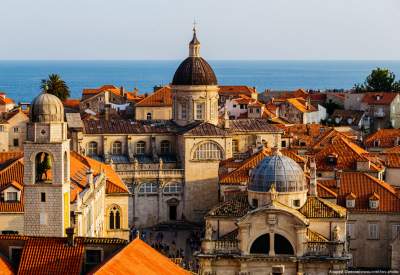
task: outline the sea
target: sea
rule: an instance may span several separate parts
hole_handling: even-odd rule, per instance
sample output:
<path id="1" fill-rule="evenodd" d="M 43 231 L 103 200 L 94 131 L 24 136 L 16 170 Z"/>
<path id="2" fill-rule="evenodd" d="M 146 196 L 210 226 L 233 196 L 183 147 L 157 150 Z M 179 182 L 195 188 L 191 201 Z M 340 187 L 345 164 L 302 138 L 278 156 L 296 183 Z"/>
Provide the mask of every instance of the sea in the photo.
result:
<path id="1" fill-rule="evenodd" d="M 148 93 L 152 91 L 154 86 L 169 84 L 172 80 L 175 71 L 181 60 L 145 61 L 45 61 L 18 61 L 0 61 L 0 91 L 6 92 L 8 97 L 12 98 L 17 102 L 30 102 L 40 91 L 41 80 L 53 73 L 59 74 L 66 82 L 71 91 L 71 97 L 80 98 L 82 89 L 99 87 L 106 84 L 111 84 L 118 87 L 123 86 L 129 91 L 135 88 L 139 89 L 139 93 Z M 277 90 L 292 90 L 300 88 L 317 90 L 334 89 L 350 89 L 356 83 L 363 82 L 372 69 L 379 67 L 389 69 L 397 75 L 400 80 L 400 61 L 274 61 L 262 60 L 258 61 L 208 60 L 216 74 L 220 85 L 246 85 L 254 87 L 260 92 L 266 89 Z"/>

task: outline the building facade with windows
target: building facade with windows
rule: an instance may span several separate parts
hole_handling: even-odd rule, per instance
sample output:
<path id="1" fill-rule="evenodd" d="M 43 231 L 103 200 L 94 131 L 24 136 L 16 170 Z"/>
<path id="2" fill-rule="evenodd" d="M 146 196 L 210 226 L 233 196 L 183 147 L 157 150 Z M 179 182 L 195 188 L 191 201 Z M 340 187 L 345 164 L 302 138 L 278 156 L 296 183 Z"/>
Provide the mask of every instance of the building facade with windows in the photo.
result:
<path id="1" fill-rule="evenodd" d="M 0 125 L 0 152 L 9 151 L 22 151 L 24 142 L 26 137 L 26 126 L 29 118 L 25 112 L 18 108 L 1 114 Z"/>

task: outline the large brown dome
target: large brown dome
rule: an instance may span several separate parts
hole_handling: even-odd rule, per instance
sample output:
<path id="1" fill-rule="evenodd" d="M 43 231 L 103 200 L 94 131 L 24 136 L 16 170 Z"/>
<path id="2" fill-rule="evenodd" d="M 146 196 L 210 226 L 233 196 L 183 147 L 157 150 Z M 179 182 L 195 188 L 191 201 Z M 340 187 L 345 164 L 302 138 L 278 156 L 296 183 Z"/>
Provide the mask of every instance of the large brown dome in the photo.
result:
<path id="1" fill-rule="evenodd" d="M 201 57 L 188 57 L 182 62 L 176 71 L 174 75 L 172 84 L 175 85 L 217 85 L 217 79 L 215 74 L 213 70 L 209 64 Z"/>

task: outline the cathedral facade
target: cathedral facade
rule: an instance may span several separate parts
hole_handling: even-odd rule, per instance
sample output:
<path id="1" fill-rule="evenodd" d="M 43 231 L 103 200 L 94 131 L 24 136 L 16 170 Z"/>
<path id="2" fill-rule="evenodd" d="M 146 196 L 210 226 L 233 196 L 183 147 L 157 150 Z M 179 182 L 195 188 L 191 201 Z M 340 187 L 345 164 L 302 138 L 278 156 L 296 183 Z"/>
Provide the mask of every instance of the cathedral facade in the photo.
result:
<path id="1" fill-rule="evenodd" d="M 189 44 L 189 56 L 178 66 L 170 85 L 172 97 L 172 120 L 83 120 L 83 127 L 71 132 L 73 148 L 81 153 L 112 165 L 130 189 L 132 195 L 130 203 L 130 223 L 138 227 L 147 227 L 162 223 L 173 223 L 179 221 L 202 223 L 205 214 L 218 203 L 218 171 L 220 161 L 230 158 L 239 153 L 247 154 L 265 145 L 272 147 L 280 146 L 282 131 L 264 119 L 245 119 L 230 121 L 221 116 L 218 109 L 219 89 L 217 78 L 211 66 L 200 55 L 200 43 L 194 30 L 193 37 Z"/>

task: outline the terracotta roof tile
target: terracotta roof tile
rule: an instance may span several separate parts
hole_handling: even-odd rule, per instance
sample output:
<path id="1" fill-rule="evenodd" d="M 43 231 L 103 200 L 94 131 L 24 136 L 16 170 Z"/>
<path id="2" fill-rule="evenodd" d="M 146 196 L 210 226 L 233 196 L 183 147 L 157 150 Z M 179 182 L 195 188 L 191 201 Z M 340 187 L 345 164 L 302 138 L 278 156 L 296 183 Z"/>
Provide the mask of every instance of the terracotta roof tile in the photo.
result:
<path id="1" fill-rule="evenodd" d="M 400 168 L 400 153 L 386 153 L 385 155 L 386 159 L 384 163 L 387 168 Z"/>
<path id="2" fill-rule="evenodd" d="M 370 171 L 379 171 L 383 170 L 379 163 L 373 163 L 374 160 L 368 157 L 368 152 L 363 149 L 355 144 L 342 137 L 338 137 L 333 139 L 332 138 L 332 143 L 321 150 L 315 154 L 316 163 L 318 171 L 332 171 L 336 169 L 349 170 L 355 170 L 356 168 L 357 161 L 370 161 Z M 337 159 L 336 163 L 332 164 L 328 163 L 327 158 L 331 155 L 335 155 Z"/>
<path id="3" fill-rule="evenodd" d="M 121 89 L 116 87 L 113 85 L 104 85 L 99 88 L 97 88 L 83 89 L 82 94 L 84 96 L 89 96 L 98 94 L 105 91 L 109 91 L 117 95 L 120 95 L 121 91 Z"/>
<path id="4" fill-rule="evenodd" d="M 71 99 L 67 99 L 63 101 L 64 108 L 65 107 L 66 107 L 74 109 L 79 109 L 80 101 L 79 99 L 75 99 L 69 98 Z"/>
<path id="5" fill-rule="evenodd" d="M 273 124 L 271 124 L 268 120 L 264 119 L 238 119 L 236 120 L 230 120 L 230 125 L 229 132 L 233 133 L 236 132 L 268 132 L 277 133 L 282 132 L 282 130 L 278 128 Z"/>
<path id="6" fill-rule="evenodd" d="M 379 92 L 372 92 L 364 94 L 362 101 L 364 103 L 366 103 L 370 105 L 389 105 L 395 98 L 398 94 L 397 93 L 383 92 L 377 93 Z"/>
<path id="7" fill-rule="evenodd" d="M 247 86 L 219 86 L 219 95 L 224 96 L 231 96 L 235 97 L 241 95 L 245 95 L 249 97 L 253 96 L 251 95 L 257 93 L 255 89 L 251 87 Z"/>
<path id="8" fill-rule="evenodd" d="M 365 139 L 364 144 L 367 147 L 375 147 L 375 142 L 377 141 L 379 145 L 378 146 L 382 148 L 390 148 L 396 146 L 397 146 L 400 141 L 400 129 L 381 129 L 369 136 Z"/>
<path id="9" fill-rule="evenodd" d="M 13 275 L 15 274 L 13 269 L 11 265 L 7 259 L 1 255 L 0 256 L 0 275 Z"/>
<path id="10" fill-rule="evenodd" d="M 346 216 L 346 209 L 336 204 L 318 197 L 312 196 L 308 196 L 306 203 L 298 211 L 308 218 L 341 218 Z"/>
<path id="11" fill-rule="evenodd" d="M 75 246 L 68 246 L 66 242 L 66 238 L 46 237 L 31 237 L 26 240 L 22 253 L 18 273 L 20 275 L 28 274 L 31 275 L 42 275 L 65 274 L 77 275 L 81 274 L 81 268 L 83 257 L 84 247 L 82 242 L 76 241 Z"/>
<path id="12" fill-rule="evenodd" d="M 190 130 L 185 130 L 184 133 L 185 136 L 226 136 L 229 134 L 226 130 L 209 123 L 205 122 L 202 123 L 195 125 L 194 123 L 195 127 L 191 128 L 188 129 Z"/>
<path id="13" fill-rule="evenodd" d="M 167 86 L 166 86 L 157 90 L 152 94 L 144 98 L 135 105 L 135 107 L 171 107 L 172 105 L 172 99 L 171 88 Z"/>
<path id="14" fill-rule="evenodd" d="M 190 275 L 190 273 L 174 263 L 169 259 L 138 238 L 136 238 L 120 251 L 118 252 L 94 271 L 89 273 L 98 275 L 105 274 L 111 274 L 116 275 L 123 274 L 144 275 L 142 274 L 151 275 L 158 275 L 162 274 L 169 275 Z"/>
<path id="15" fill-rule="evenodd" d="M 208 212 L 207 216 L 212 217 L 241 217 L 245 215 L 250 209 L 248 202 L 247 196 L 239 196 L 237 197 L 223 202 L 213 208 Z"/>
<path id="16" fill-rule="evenodd" d="M 307 101 L 305 99 L 301 98 L 290 98 L 286 100 L 287 102 L 301 112 L 304 113 L 317 111 L 317 110 L 312 104 L 308 105 Z"/>
<path id="17" fill-rule="evenodd" d="M 258 165 L 258 163 L 262 161 L 267 156 L 271 155 L 271 148 L 265 148 L 254 154 L 240 163 L 240 166 L 236 169 L 224 175 L 222 175 L 219 181 L 222 185 L 226 184 L 227 185 L 247 185 L 249 181 L 250 177 L 250 170 Z M 289 150 L 281 150 L 282 154 L 293 159 L 294 160 L 299 163 L 304 163 L 307 161 L 302 157 Z"/>
<path id="18" fill-rule="evenodd" d="M 400 199 L 394 188 L 389 184 L 365 173 L 355 172 L 342 172 L 340 179 L 340 188 L 336 188 L 336 181 L 319 181 L 323 184 L 334 191 L 338 194 L 337 203 L 346 208 L 346 199 L 350 194 L 355 200 L 355 207 L 347 209 L 350 211 L 385 212 L 400 212 Z M 379 209 L 369 209 L 369 197 L 375 192 L 379 197 Z"/>
<path id="19" fill-rule="evenodd" d="M 125 133 L 132 134 L 155 133 L 171 133 L 176 132 L 183 129 L 170 121 L 160 121 L 126 120 L 83 120 L 84 128 L 84 132 L 87 134 L 121 134 Z"/>

